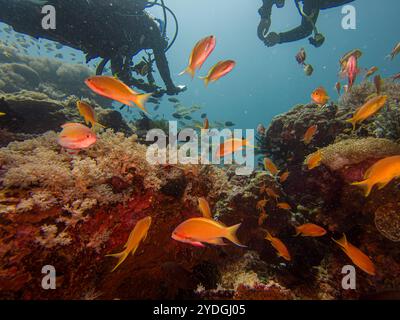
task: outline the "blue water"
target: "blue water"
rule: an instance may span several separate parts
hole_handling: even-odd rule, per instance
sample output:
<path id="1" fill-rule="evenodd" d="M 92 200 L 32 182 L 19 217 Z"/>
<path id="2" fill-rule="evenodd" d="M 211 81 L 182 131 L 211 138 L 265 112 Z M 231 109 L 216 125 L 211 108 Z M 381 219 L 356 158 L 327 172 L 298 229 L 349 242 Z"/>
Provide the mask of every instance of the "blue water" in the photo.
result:
<path id="1" fill-rule="evenodd" d="M 173 79 L 176 84 L 184 84 L 188 86 L 187 91 L 178 97 L 184 105 L 200 104 L 205 109 L 197 115 L 198 121 L 202 112 L 207 112 L 210 121 L 233 121 L 237 128 L 255 128 L 259 122 L 268 125 L 273 117 L 290 109 L 294 104 L 310 102 L 310 93 L 317 87 L 323 85 L 334 100 L 338 96 L 333 88 L 338 78 L 338 60 L 346 52 L 355 48 L 360 48 L 364 54 L 360 61 L 361 68 L 369 68 L 375 65 L 379 67 L 382 76 L 390 76 L 400 71 L 400 56 L 393 62 L 385 58 L 400 39 L 398 32 L 398 15 L 400 11 L 400 2 L 396 0 L 356 0 L 351 4 L 356 8 L 357 18 L 357 30 L 344 30 L 341 26 L 343 15 L 340 7 L 321 11 L 317 24 L 318 30 L 326 36 L 326 42 L 322 47 L 317 49 L 310 45 L 307 39 L 289 44 L 283 44 L 268 48 L 258 38 L 256 32 L 259 21 L 258 8 L 262 5 L 262 0 L 165 0 L 166 5 L 174 11 L 179 21 L 179 35 L 175 44 L 167 54 Z M 191 49 L 198 40 L 212 33 L 217 39 L 217 47 L 205 64 L 198 75 L 205 75 L 211 66 L 222 59 L 234 59 L 238 65 L 231 74 L 206 88 L 200 79 L 191 80 L 188 75 L 177 76 L 186 67 Z M 282 32 L 297 26 L 301 19 L 292 1 L 286 1 L 286 6 L 282 9 L 273 8 L 271 31 Z M 301 47 L 305 48 L 308 56 L 307 62 L 313 65 L 315 71 L 312 77 L 306 77 L 294 57 Z M 172 106 L 165 96 L 158 112 L 151 111 L 152 115 L 160 114 L 171 120 Z M 75 51 L 78 62 L 84 63 L 84 56 L 73 49 L 65 48 L 60 51 L 65 57 L 65 61 L 71 62 L 69 54 Z M 29 55 L 53 56 L 56 54 L 31 48 Z M 168 34 L 171 39 L 174 31 L 173 20 L 169 18 Z M 158 17 L 162 17 L 161 9 L 150 9 L 151 13 Z M 94 68 L 98 61 L 94 60 L 88 65 Z M 157 82 L 163 85 L 161 79 L 156 75 Z M 41 46 L 49 41 L 39 40 Z M 1 33 L 0 39 L 4 40 L 5 33 Z M 138 55 L 137 62 L 142 55 Z"/>
<path id="2" fill-rule="evenodd" d="M 307 39 L 293 43 L 280 45 L 270 48 L 266 47 L 257 37 L 256 32 L 259 21 L 258 9 L 263 1 L 251 0 L 168 0 L 167 4 L 174 10 L 180 20 L 180 34 L 175 46 L 168 53 L 171 69 L 177 72 L 182 70 L 187 62 L 187 56 L 195 42 L 206 35 L 213 34 L 217 37 L 217 47 L 204 66 L 202 75 L 219 59 L 231 58 L 237 61 L 237 67 L 230 75 L 206 89 L 200 80 L 190 81 L 189 77 L 182 78 L 175 76 L 176 82 L 188 84 L 188 91 L 182 97 L 183 102 L 203 103 L 210 118 L 230 120 L 236 123 L 238 128 L 252 128 L 261 122 L 267 125 L 274 116 L 289 110 L 294 104 L 310 102 L 310 93 L 320 85 L 324 85 L 335 100 L 338 96 L 333 88 L 338 79 L 339 59 L 343 53 L 355 48 L 361 48 L 364 54 L 360 61 L 360 66 L 366 68 L 376 65 L 383 76 L 389 76 L 400 71 L 400 57 L 391 62 L 385 58 L 400 39 L 398 32 L 398 22 L 400 10 L 400 0 L 357 0 L 352 3 L 357 13 L 357 30 L 343 30 L 341 26 L 342 17 L 341 7 L 322 11 L 317 24 L 319 31 L 325 35 L 326 43 L 318 49 L 310 45 Z M 301 20 L 293 1 L 287 1 L 284 9 L 273 8 L 271 31 L 282 32 L 297 26 Z M 294 57 L 302 46 L 306 49 L 308 56 L 307 61 L 313 65 L 315 70 L 312 77 L 306 77 Z"/>

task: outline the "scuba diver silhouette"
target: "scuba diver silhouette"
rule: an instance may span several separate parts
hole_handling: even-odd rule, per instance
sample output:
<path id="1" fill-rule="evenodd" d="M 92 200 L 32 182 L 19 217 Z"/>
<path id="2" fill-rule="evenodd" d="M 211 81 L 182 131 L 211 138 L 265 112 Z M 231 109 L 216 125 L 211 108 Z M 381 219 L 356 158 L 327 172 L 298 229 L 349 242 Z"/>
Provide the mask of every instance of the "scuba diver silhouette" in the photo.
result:
<path id="1" fill-rule="evenodd" d="M 258 11 L 261 17 L 257 32 L 259 38 L 266 46 L 271 47 L 275 45 L 300 40 L 310 36 L 313 32 L 313 36 L 308 39 L 311 44 L 316 47 L 320 47 L 324 43 L 325 38 L 322 34 L 318 32 L 316 25 L 320 10 L 328 9 L 340 6 L 355 1 L 353 0 L 294 0 L 297 8 L 302 18 L 301 25 L 289 31 L 281 33 L 269 32 L 269 29 L 271 25 L 271 18 L 272 6 L 275 4 L 279 9 L 285 6 L 285 0 L 263 0 L 263 5 Z M 299 2 L 304 2 L 302 7 Z"/>
<path id="2" fill-rule="evenodd" d="M 144 0 L 76 0 L 72 1 L 58 0 L 45 1 L 46 4 L 54 6 L 56 10 L 56 29 L 42 29 L 42 20 L 44 16 L 41 11 L 43 6 L 34 1 L 18 0 L 0 0 L 0 21 L 12 26 L 15 31 L 29 35 L 35 38 L 43 38 L 55 41 L 83 52 L 86 56 L 86 62 L 96 58 L 102 59 L 97 68 L 96 74 L 101 75 L 106 65 L 110 62 L 112 73 L 127 84 L 135 87 L 146 92 L 153 92 L 160 96 L 165 93 L 173 95 L 185 90 L 186 86 L 175 86 L 171 78 L 168 62 L 165 53 L 171 47 L 177 36 L 178 30 L 177 19 L 171 10 L 165 6 L 163 0 L 155 0 L 151 2 Z M 144 50 L 147 57 L 140 62 L 147 65 L 139 74 L 147 77 L 147 82 L 133 77 L 134 66 L 132 60 L 137 55 Z M 176 32 L 172 41 L 169 45 L 166 36 L 167 18 L 167 10 L 173 17 L 176 24 Z M 163 8 L 164 20 L 155 20 L 145 9 L 157 5 Z M 153 70 L 154 61 L 167 89 L 163 89 L 156 85 L 152 74 Z M 146 50 L 152 50 L 151 54 Z"/>

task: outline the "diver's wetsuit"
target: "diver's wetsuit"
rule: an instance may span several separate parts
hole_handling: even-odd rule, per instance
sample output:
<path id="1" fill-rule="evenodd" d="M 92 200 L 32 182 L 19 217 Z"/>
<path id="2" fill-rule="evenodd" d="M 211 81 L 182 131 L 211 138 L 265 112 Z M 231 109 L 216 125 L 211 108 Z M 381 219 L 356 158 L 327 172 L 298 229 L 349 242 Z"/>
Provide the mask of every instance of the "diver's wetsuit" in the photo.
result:
<path id="1" fill-rule="evenodd" d="M 305 14 L 311 17 L 312 23 L 304 17 L 302 17 L 301 25 L 287 32 L 279 33 L 279 43 L 284 43 L 291 42 L 303 39 L 311 35 L 313 31 L 314 27 L 319 15 L 319 11 L 336 7 L 341 6 L 354 1 L 355 0 L 294 0 L 298 2 L 303 2 L 303 10 Z M 263 6 L 259 9 L 259 13 L 262 19 L 268 19 L 270 20 L 273 3 L 273 1 L 269 0 L 263 0 Z"/>
<path id="2" fill-rule="evenodd" d="M 181 90 L 173 84 L 170 74 L 168 63 L 165 54 L 167 43 L 163 38 L 156 22 L 144 11 L 147 1 L 143 0 L 51 0 L 46 2 L 56 8 L 56 30 L 43 30 L 42 25 L 42 20 L 44 16 L 41 12 L 42 6 L 23 0 L 0 0 L 0 21 L 10 25 L 17 31 L 38 38 L 46 38 L 82 51 L 86 54 L 88 61 L 99 57 L 103 59 L 97 70 L 98 75 L 102 73 L 106 62 L 111 61 L 111 67 L 114 74 L 118 74 L 120 78 L 128 83 L 148 92 L 155 91 L 156 87 L 133 78 L 130 66 L 133 57 L 144 49 L 151 49 L 154 54 L 157 67 L 166 86 L 168 95 L 177 93 Z"/>

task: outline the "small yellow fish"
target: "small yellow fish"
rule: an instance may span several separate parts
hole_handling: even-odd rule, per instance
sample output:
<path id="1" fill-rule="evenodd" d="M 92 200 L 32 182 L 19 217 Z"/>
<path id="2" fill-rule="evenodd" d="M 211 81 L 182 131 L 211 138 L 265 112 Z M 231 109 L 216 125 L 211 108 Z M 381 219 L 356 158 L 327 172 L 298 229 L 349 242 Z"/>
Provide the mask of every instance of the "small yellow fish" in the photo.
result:
<path id="1" fill-rule="evenodd" d="M 228 227 L 221 223 L 207 218 L 190 218 L 176 227 L 172 234 L 173 239 L 184 243 L 188 243 L 194 246 L 200 247 L 204 247 L 203 243 L 207 243 L 217 245 L 224 245 L 223 238 L 227 239 L 235 244 L 239 246 L 244 247 L 237 238 L 236 233 L 241 224 L 233 225 L 235 226 Z"/>
<path id="2" fill-rule="evenodd" d="M 83 101 L 77 101 L 77 107 L 81 116 L 83 116 L 86 124 L 88 125 L 90 123 L 92 127 L 92 128 L 96 125 L 100 126 L 100 127 L 104 128 L 104 126 L 97 122 L 96 117 L 96 115 L 94 109 L 87 103 Z"/>
<path id="3" fill-rule="evenodd" d="M 152 221 L 152 218 L 149 216 L 138 221 L 133 229 L 130 234 L 128 240 L 124 246 L 125 249 L 119 253 L 106 255 L 108 256 L 115 257 L 119 259 L 117 265 L 113 268 L 112 272 L 117 269 L 118 266 L 126 259 L 130 252 L 134 255 L 140 243 L 145 240 Z"/>
<path id="4" fill-rule="evenodd" d="M 266 157 L 265 159 L 264 157 L 264 166 L 265 170 L 270 172 L 273 176 L 276 176 L 279 172 L 279 170 L 273 162 L 272 160 Z"/>
<path id="5" fill-rule="evenodd" d="M 280 177 L 280 179 L 279 179 L 281 184 L 285 182 L 288 178 L 290 174 L 290 173 L 289 171 L 285 171 Z"/>
<path id="6" fill-rule="evenodd" d="M 201 212 L 204 218 L 207 218 L 212 219 L 212 214 L 209 205 L 208 201 L 203 197 L 199 197 L 201 198 L 198 198 L 198 205 L 199 209 Z"/>
<path id="7" fill-rule="evenodd" d="M 365 272 L 370 275 L 374 275 L 376 274 L 376 270 L 374 265 L 370 258 L 366 255 L 359 249 L 354 246 L 348 242 L 345 234 L 344 233 L 342 239 L 338 240 L 332 239 L 333 241 L 337 243 L 344 252 L 351 260 L 352 262 Z"/>
<path id="8" fill-rule="evenodd" d="M 379 190 L 383 188 L 394 179 L 398 178 L 400 175 L 400 156 L 391 156 L 378 161 L 367 170 L 364 176 L 365 181 L 357 182 L 351 184 L 363 188 L 366 197 L 368 197 L 372 190 L 375 185 L 378 185 Z"/>
<path id="9" fill-rule="evenodd" d="M 377 113 L 382 108 L 383 108 L 386 102 L 388 97 L 385 95 L 381 96 L 378 96 L 369 100 L 361 107 L 357 110 L 351 119 L 345 121 L 351 123 L 353 127 L 353 130 L 355 130 L 357 124 L 363 121 Z"/>
<path id="10" fill-rule="evenodd" d="M 318 132 L 318 126 L 316 125 L 312 125 L 314 126 L 309 127 L 305 133 L 303 138 L 302 140 L 306 145 L 310 144 L 310 143 L 314 137 Z"/>
<path id="11" fill-rule="evenodd" d="M 319 166 L 321 166 L 320 165 L 322 161 L 322 153 L 319 149 L 318 151 L 310 155 L 306 158 L 305 163 L 307 165 L 309 170 L 311 170 Z"/>
<path id="12" fill-rule="evenodd" d="M 0 116 L 5 116 L 6 114 L 7 113 L 0 112 Z"/>
<path id="13" fill-rule="evenodd" d="M 286 246 L 281 240 L 277 238 L 272 236 L 268 231 L 265 239 L 271 242 L 271 245 L 276 249 L 277 253 L 278 256 L 283 258 L 288 261 L 292 260 L 289 252 Z"/>
<path id="14" fill-rule="evenodd" d="M 277 207 L 284 210 L 290 210 L 292 209 L 290 205 L 288 203 L 282 202 L 283 203 L 279 203 L 278 202 Z"/>
<path id="15" fill-rule="evenodd" d="M 325 229 L 317 225 L 311 223 L 307 223 L 300 226 L 296 227 L 296 236 L 300 235 L 304 237 L 319 237 L 324 236 L 327 232 Z"/>

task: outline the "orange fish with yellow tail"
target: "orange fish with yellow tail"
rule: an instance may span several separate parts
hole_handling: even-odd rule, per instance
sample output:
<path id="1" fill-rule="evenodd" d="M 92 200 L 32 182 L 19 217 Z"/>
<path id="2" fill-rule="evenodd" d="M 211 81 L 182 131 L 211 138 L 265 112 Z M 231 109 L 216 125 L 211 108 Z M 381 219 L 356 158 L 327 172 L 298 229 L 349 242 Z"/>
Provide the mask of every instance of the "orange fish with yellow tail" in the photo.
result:
<path id="1" fill-rule="evenodd" d="M 204 77 L 200 77 L 200 79 L 203 79 L 206 87 L 210 82 L 214 82 L 226 75 L 230 72 L 232 71 L 236 64 L 236 62 L 232 60 L 224 60 L 226 61 L 221 61 L 216 64 L 209 70 L 208 74 Z"/>
<path id="2" fill-rule="evenodd" d="M 375 185 L 378 185 L 379 190 L 383 188 L 394 179 L 400 177 L 400 156 L 391 156 L 378 161 L 367 170 L 364 176 L 364 181 L 352 183 L 352 185 L 360 187 L 364 190 L 365 197 L 368 197 L 372 190 Z"/>
<path id="3" fill-rule="evenodd" d="M 240 139 L 233 138 L 226 140 L 224 143 L 220 144 L 217 150 L 216 155 L 217 158 L 224 157 L 228 155 L 236 152 L 243 149 L 243 147 L 250 147 L 254 148 L 247 139 Z"/>
<path id="4" fill-rule="evenodd" d="M 275 176 L 279 173 L 279 169 L 277 167 L 270 158 L 266 157 L 263 162 L 264 162 L 264 166 L 265 170 L 269 171 L 271 174 L 271 175 Z"/>
<path id="5" fill-rule="evenodd" d="M 346 120 L 346 122 L 348 122 L 352 124 L 353 128 L 354 131 L 355 129 L 357 124 L 363 121 L 372 116 L 382 109 L 386 103 L 388 97 L 385 95 L 380 95 L 369 100 L 361 107 L 357 110 L 351 119 Z"/>
<path id="6" fill-rule="evenodd" d="M 97 118 L 94 110 L 92 106 L 91 106 L 87 103 L 83 101 L 77 101 L 77 107 L 80 114 L 80 115 L 84 117 L 85 123 L 88 125 L 90 123 L 92 128 L 97 125 L 103 128 L 104 128 L 104 126 L 97 122 Z"/>
<path id="7" fill-rule="evenodd" d="M 311 170 L 319 166 L 321 166 L 320 165 L 322 161 L 322 152 L 319 150 L 314 153 L 310 155 L 306 158 L 305 163 L 307 166 L 309 170 Z"/>
<path id="8" fill-rule="evenodd" d="M 376 269 L 374 264 L 369 257 L 360 250 L 347 241 L 346 235 L 344 233 L 343 236 L 340 240 L 331 239 L 337 243 L 344 252 L 351 260 L 352 262 L 365 272 L 370 275 L 375 275 L 376 273 Z"/>
<path id="9" fill-rule="evenodd" d="M 317 225 L 311 223 L 307 223 L 300 226 L 296 227 L 296 232 L 295 236 L 302 235 L 300 236 L 307 237 L 319 237 L 324 236 L 327 232 L 325 229 Z"/>
<path id="10" fill-rule="evenodd" d="M 152 221 L 152 218 L 149 216 L 142 219 L 137 222 L 134 228 L 131 232 L 122 252 L 119 253 L 106 255 L 107 256 L 115 257 L 119 259 L 117 265 L 113 268 L 112 272 L 119 267 L 131 252 L 133 256 L 134 255 L 140 243 L 145 240 Z"/>
<path id="11" fill-rule="evenodd" d="M 313 91 L 313 92 L 311 95 L 312 101 L 321 106 L 322 106 L 326 105 L 330 98 L 327 93 L 327 92 L 324 87 L 320 87 Z"/>
<path id="12" fill-rule="evenodd" d="M 226 226 L 220 222 L 207 218 L 201 217 L 203 218 L 191 218 L 183 222 L 178 226 L 175 229 L 172 234 L 172 238 L 177 241 L 190 244 L 199 247 L 204 247 L 204 243 L 216 245 L 225 245 L 223 238 L 227 239 L 232 242 L 237 246 L 244 247 L 237 238 L 236 233 L 241 224 L 239 224 L 229 227 Z"/>
<path id="13" fill-rule="evenodd" d="M 189 64 L 187 68 L 178 75 L 182 75 L 185 73 L 189 73 L 193 80 L 196 70 L 200 69 L 206 60 L 215 48 L 216 44 L 216 40 L 215 36 L 211 35 L 198 41 L 192 51 L 189 60 Z"/>
<path id="14" fill-rule="evenodd" d="M 277 253 L 278 256 L 283 258 L 288 261 L 291 261 L 291 257 L 289 252 L 286 246 L 281 240 L 277 238 L 272 236 L 268 231 L 267 234 L 265 238 L 266 240 L 270 241 L 271 245 L 276 249 Z"/>
<path id="15" fill-rule="evenodd" d="M 318 126 L 316 125 L 312 125 L 314 126 L 309 127 L 305 133 L 303 138 L 302 140 L 306 145 L 310 144 L 315 135 L 318 133 Z"/>
<path id="16" fill-rule="evenodd" d="M 288 171 L 284 171 L 286 172 L 282 173 L 279 179 L 279 180 L 281 184 L 285 182 L 288 178 L 290 174 L 290 172 Z"/>
<path id="17" fill-rule="evenodd" d="M 144 112 L 148 113 L 145 107 L 145 103 L 152 94 L 153 93 L 145 94 L 140 94 L 136 92 L 124 83 L 116 78 L 109 76 L 94 76 L 85 80 L 85 84 L 93 91 L 98 94 L 102 96 L 119 102 L 125 105 L 132 107 L 134 104 L 140 108 Z"/>

